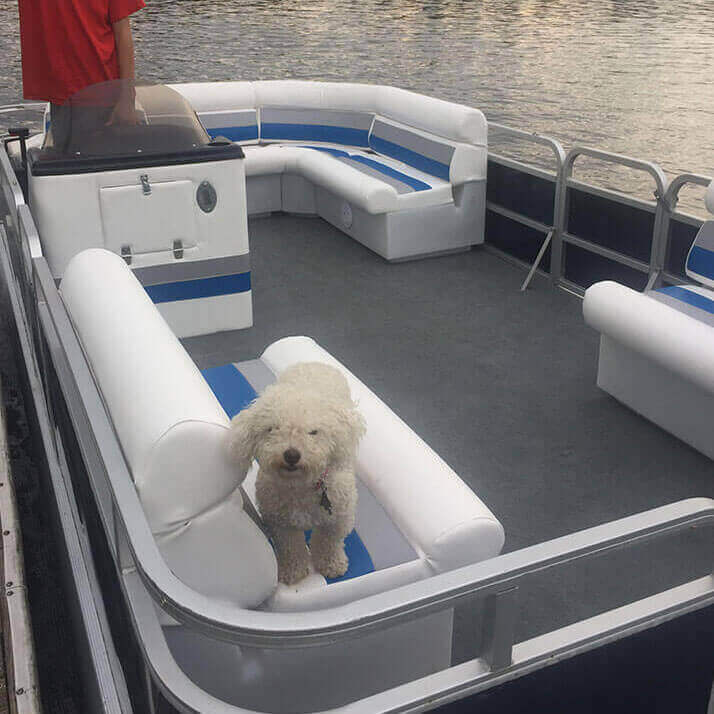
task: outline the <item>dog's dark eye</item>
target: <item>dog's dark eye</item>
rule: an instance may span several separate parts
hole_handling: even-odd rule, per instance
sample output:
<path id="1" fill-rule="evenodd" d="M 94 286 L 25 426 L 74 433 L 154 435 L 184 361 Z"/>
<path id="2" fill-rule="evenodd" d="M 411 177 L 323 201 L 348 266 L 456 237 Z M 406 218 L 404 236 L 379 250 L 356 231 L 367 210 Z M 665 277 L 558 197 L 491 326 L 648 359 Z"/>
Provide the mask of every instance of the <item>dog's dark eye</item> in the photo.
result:
<path id="1" fill-rule="evenodd" d="M 316 429 L 309 432 L 310 435 L 316 435 L 318 432 L 318 430 Z"/>

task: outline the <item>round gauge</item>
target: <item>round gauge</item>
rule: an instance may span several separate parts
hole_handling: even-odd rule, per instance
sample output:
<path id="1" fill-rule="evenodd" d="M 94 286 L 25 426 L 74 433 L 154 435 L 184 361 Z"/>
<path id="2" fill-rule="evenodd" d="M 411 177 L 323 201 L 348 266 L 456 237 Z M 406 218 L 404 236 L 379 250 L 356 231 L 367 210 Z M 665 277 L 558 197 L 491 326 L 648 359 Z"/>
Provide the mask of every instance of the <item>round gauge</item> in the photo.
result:
<path id="1" fill-rule="evenodd" d="M 341 209 L 341 217 L 343 225 L 347 228 L 351 227 L 353 220 L 353 215 L 351 207 L 348 202 L 343 202 Z"/>
<path id="2" fill-rule="evenodd" d="M 205 180 L 199 185 L 196 194 L 196 199 L 199 206 L 204 213 L 209 213 L 215 209 L 217 202 L 217 194 L 215 189 L 209 181 Z"/>

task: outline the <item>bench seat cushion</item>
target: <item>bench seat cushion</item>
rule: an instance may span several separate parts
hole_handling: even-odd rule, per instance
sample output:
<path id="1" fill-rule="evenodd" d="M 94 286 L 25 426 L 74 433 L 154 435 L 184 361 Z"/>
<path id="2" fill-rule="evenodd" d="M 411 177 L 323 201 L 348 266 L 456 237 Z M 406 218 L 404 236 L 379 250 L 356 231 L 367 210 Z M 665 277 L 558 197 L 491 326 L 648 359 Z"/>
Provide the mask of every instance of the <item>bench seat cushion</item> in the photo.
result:
<path id="1" fill-rule="evenodd" d="M 648 292 L 648 296 L 673 308 L 678 311 L 714 328 L 714 291 L 696 285 L 679 285 L 661 288 Z"/>
<path id="2" fill-rule="evenodd" d="M 347 149 L 333 145 L 322 146 L 276 144 L 276 145 L 245 147 L 245 168 L 247 177 L 274 174 L 293 174 L 302 176 L 313 183 L 337 194 L 349 202 L 372 214 L 392 212 L 416 206 L 431 206 L 453 203 L 451 184 L 391 158 L 377 155 L 351 148 Z"/>

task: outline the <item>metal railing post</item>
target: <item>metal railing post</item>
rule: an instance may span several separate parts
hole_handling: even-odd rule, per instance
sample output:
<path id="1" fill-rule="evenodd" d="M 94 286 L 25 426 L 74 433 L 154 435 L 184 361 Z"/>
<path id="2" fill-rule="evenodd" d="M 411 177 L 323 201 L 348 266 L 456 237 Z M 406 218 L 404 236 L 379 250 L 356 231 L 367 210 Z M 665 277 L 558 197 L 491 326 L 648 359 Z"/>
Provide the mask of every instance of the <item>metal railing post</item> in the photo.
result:
<path id="1" fill-rule="evenodd" d="M 560 142 L 549 136 L 517 129 L 496 123 L 489 123 L 489 127 L 512 137 L 547 147 L 552 151 L 556 162 L 555 181 L 555 190 L 553 206 L 553 221 L 551 226 L 543 226 L 537 222 L 513 211 L 503 209 L 499 212 L 511 219 L 538 230 L 545 230 L 546 236 L 541 245 L 536 257 L 520 290 L 525 291 L 530 283 L 549 245 L 551 245 L 551 251 L 559 244 L 558 221 L 559 198 L 562 179 L 562 170 L 566 154 Z M 525 168 L 526 164 L 513 160 L 509 160 L 497 154 L 490 153 L 488 158 L 504 165 L 517 164 Z M 494 207 L 487 204 L 487 208 L 494 211 Z"/>
<path id="2" fill-rule="evenodd" d="M 585 146 L 576 146 L 567 154 L 563 167 L 560 198 L 559 227 L 559 245 L 551 250 L 551 277 L 555 286 L 562 280 L 563 260 L 563 243 L 570 243 L 632 268 L 648 274 L 648 283 L 656 279 L 657 271 L 656 267 L 659 254 L 660 238 L 664 221 L 664 205 L 667 183 L 666 175 L 657 164 L 624 155 L 603 151 Z M 581 185 L 573 180 L 572 175 L 574 163 L 579 156 L 587 156 L 604 162 L 627 167 L 648 173 L 655 180 L 655 218 L 651 237 L 650 256 L 648 263 L 632 257 L 613 249 L 607 248 L 570 234 L 568 230 L 568 221 L 569 188 Z"/>
<path id="3" fill-rule="evenodd" d="M 657 274 L 651 285 L 647 284 L 650 289 L 658 286 L 664 276 L 675 278 L 666 271 L 666 264 L 669 251 L 671 223 L 672 217 L 677 213 L 677 205 L 680 191 L 685 185 L 692 184 L 707 187 L 713 181 L 711 177 L 699 174 L 685 173 L 677 176 L 670 181 L 662 200 L 662 216 L 659 235 L 657 239 L 657 251 L 654 260 L 657 270 Z"/>
<path id="4" fill-rule="evenodd" d="M 506 668 L 512 664 L 512 652 L 514 641 L 515 627 L 518 611 L 518 587 L 512 587 L 484 598 L 483 607 L 483 619 L 481 644 L 481 656 L 489 665 L 491 672 Z"/>
<path id="5" fill-rule="evenodd" d="M 556 287 L 560 284 L 563 266 L 563 236 L 567 230 L 568 202 L 567 182 L 572 172 L 572 161 L 568 160 L 569 154 L 565 158 L 560 168 L 556 190 L 555 232 L 551 250 L 550 273 L 552 287 Z"/>

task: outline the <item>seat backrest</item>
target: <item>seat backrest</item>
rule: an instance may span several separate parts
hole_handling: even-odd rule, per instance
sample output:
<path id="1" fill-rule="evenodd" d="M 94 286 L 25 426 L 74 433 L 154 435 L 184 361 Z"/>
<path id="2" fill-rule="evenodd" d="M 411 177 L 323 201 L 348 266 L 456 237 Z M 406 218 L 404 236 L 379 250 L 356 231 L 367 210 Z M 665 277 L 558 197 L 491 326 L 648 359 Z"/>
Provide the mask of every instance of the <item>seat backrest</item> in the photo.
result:
<path id="1" fill-rule="evenodd" d="M 177 577 L 203 593 L 244 606 L 255 606 L 270 595 L 276 584 L 276 565 L 273 551 L 265 536 L 244 510 L 238 488 L 244 476 L 229 461 L 226 443 L 228 418 L 199 371 L 125 262 L 117 255 L 101 249 L 89 249 L 72 258 L 60 286 L 62 297 L 92 370 L 123 451 L 147 519 L 162 554 Z"/>
<path id="2" fill-rule="evenodd" d="M 201 83 L 174 84 L 170 86 L 183 95 L 193 107 L 207 132 L 213 137 L 223 136 L 233 141 L 245 144 L 256 143 L 259 139 L 259 119 L 253 84 L 249 82 L 207 82 Z"/>
<path id="3" fill-rule="evenodd" d="M 374 117 L 373 102 L 376 88 L 363 85 L 335 84 L 290 80 L 254 82 L 254 88 L 257 104 L 260 108 L 261 138 L 262 142 L 285 141 L 304 141 L 330 143 L 359 147 L 367 147 L 370 128 Z"/>
<path id="4" fill-rule="evenodd" d="M 704 221 L 689 251 L 686 262 L 686 273 L 691 279 L 714 289 L 714 220 Z M 714 180 L 709 186 L 705 195 L 705 204 L 709 212 L 714 214 Z"/>

